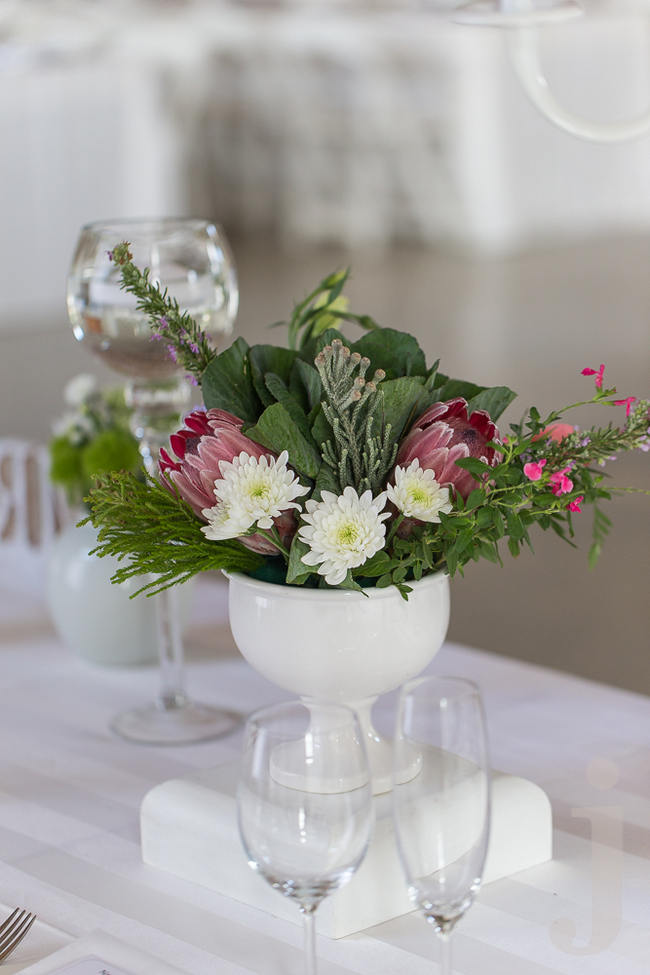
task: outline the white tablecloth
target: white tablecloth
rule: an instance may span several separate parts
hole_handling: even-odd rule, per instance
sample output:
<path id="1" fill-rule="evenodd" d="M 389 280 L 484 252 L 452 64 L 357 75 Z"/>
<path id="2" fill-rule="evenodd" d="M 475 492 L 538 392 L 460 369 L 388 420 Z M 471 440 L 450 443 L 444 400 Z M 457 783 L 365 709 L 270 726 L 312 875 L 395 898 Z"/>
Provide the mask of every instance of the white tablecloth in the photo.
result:
<path id="1" fill-rule="evenodd" d="M 2 718 L 0 741 L 0 902 L 28 906 L 45 922 L 75 938 L 99 928 L 193 975 L 260 973 L 267 975 L 299 975 L 302 971 L 302 938 L 300 928 L 143 865 L 140 858 L 138 814 L 141 798 L 156 783 L 231 759 L 240 744 L 237 734 L 212 744 L 162 749 L 130 745 L 112 736 L 106 727 L 114 712 L 152 697 L 156 684 L 156 669 L 124 670 L 95 669 L 71 656 L 56 640 L 44 609 L 25 596 L 0 593 L 0 679 Z M 481 684 L 487 704 L 494 766 L 537 780 L 552 797 L 556 830 L 554 861 L 485 887 L 455 936 L 455 971 L 464 975 L 646 975 L 650 970 L 650 710 L 649 699 L 459 646 L 446 645 L 434 663 L 435 671 L 470 676 Z M 197 688 L 206 700 L 245 712 L 286 696 L 255 673 L 236 655 L 225 617 L 225 587 L 219 582 L 201 582 L 189 641 L 189 692 Z M 434 932 L 415 913 L 337 942 L 319 938 L 320 974 L 432 975 L 437 955 Z M 379 716 L 388 720 L 390 701 Z"/>

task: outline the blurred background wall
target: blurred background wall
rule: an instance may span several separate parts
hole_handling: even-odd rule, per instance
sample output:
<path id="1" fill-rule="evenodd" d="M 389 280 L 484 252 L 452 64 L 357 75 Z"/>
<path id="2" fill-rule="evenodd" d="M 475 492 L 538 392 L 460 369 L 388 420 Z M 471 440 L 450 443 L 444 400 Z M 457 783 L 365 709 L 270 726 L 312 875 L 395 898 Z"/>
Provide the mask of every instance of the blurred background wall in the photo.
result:
<path id="1" fill-rule="evenodd" d="M 94 219 L 172 214 L 206 216 L 222 223 L 232 240 L 240 276 L 241 302 L 236 332 L 254 342 L 329 270 L 350 263 L 354 272 L 349 294 L 356 309 L 417 335 L 430 358 L 442 356 L 445 371 L 484 383 L 507 383 L 521 393 L 507 416 L 534 402 L 542 410 L 575 400 L 584 390 L 580 368 L 604 362 L 622 394 L 647 395 L 650 358 L 650 135 L 615 146 L 583 142 L 553 126 L 531 106 L 511 70 L 502 32 L 453 25 L 428 2 L 236 2 L 100 0 L 0 0 L 0 434 L 47 441 L 65 380 L 83 369 L 110 378 L 73 340 L 65 312 L 65 279 L 79 226 Z M 650 692 L 648 605 L 648 499 L 630 494 L 613 503 L 614 533 L 597 570 L 588 573 L 585 550 L 575 553 L 556 539 L 538 538 L 537 553 L 500 568 L 480 564 L 454 583 L 453 639 Z M 644 1 L 613 6 L 602 1 L 588 5 L 588 17 L 541 33 L 540 53 L 549 79 L 569 109 L 597 120 L 629 118 L 650 105 L 650 6 Z M 650 486 L 647 453 L 621 460 L 613 472 L 622 483 Z"/>

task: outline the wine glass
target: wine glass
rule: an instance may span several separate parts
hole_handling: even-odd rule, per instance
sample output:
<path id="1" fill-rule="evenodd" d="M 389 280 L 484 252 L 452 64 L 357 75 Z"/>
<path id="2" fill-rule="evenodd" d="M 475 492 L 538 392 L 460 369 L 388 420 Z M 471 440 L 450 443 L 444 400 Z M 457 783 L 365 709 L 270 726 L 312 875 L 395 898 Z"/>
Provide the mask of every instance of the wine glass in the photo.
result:
<path id="1" fill-rule="evenodd" d="M 472 904 L 481 882 L 488 845 L 490 816 L 490 772 L 484 711 L 479 690 L 472 682 L 454 678 L 424 677 L 408 682 L 400 691 L 395 734 L 395 776 L 393 790 L 393 811 L 398 851 L 407 879 L 412 900 L 438 932 L 441 949 L 441 974 L 452 975 L 450 935 L 457 922 Z M 399 781 L 399 771 L 404 767 L 405 759 L 417 752 L 421 756 L 422 768 L 416 777 L 407 782 Z"/>
<path id="2" fill-rule="evenodd" d="M 115 245 L 128 240 L 135 265 L 150 268 L 150 281 L 166 289 L 177 300 L 182 311 L 188 311 L 216 346 L 231 333 L 238 306 L 237 278 L 230 248 L 222 231 L 212 222 L 199 219 L 163 218 L 146 220 L 114 220 L 88 224 L 81 229 L 68 279 L 67 307 L 75 338 L 113 369 L 128 377 L 124 395 L 132 410 L 131 427 L 138 441 L 145 469 L 155 475 L 160 447 L 166 444 L 189 400 L 190 386 L 180 372 L 163 341 L 153 341 L 148 316 L 137 308 L 137 298 L 121 289 L 121 270 L 109 256 Z M 177 589 L 169 589 L 155 597 L 162 687 L 154 703 L 118 714 L 110 726 L 124 738 L 148 744 L 179 744 L 212 739 L 230 731 L 238 719 L 232 713 L 190 701 L 184 689 L 183 648 L 180 633 Z"/>
<path id="3" fill-rule="evenodd" d="M 238 288 L 233 258 L 223 231 L 213 223 L 202 219 L 163 218 L 150 220 L 117 220 L 87 224 L 81 230 L 68 279 L 67 307 L 75 338 L 113 369 L 129 378 L 126 387 L 127 402 L 133 409 L 133 430 L 138 439 L 146 467 L 151 473 L 156 467 L 159 448 L 165 446 L 180 413 L 187 404 L 190 390 L 163 341 L 153 341 L 148 315 L 136 308 L 136 298 L 121 289 L 121 268 L 112 261 L 110 253 L 116 244 L 128 240 L 135 265 L 150 268 L 150 281 L 168 289 L 183 311 L 188 311 L 216 345 L 231 334 L 238 307 Z"/>
<path id="4" fill-rule="evenodd" d="M 309 709 L 298 701 L 277 705 L 253 714 L 247 721 L 237 798 L 239 831 L 251 867 L 280 893 L 296 902 L 303 916 L 307 975 L 316 975 L 314 913 L 323 899 L 349 881 L 359 866 L 368 847 L 373 820 L 371 779 L 363 736 L 355 712 L 342 706 L 329 706 L 326 722 L 313 726 Z M 343 785 L 354 774 L 353 786 Z"/>

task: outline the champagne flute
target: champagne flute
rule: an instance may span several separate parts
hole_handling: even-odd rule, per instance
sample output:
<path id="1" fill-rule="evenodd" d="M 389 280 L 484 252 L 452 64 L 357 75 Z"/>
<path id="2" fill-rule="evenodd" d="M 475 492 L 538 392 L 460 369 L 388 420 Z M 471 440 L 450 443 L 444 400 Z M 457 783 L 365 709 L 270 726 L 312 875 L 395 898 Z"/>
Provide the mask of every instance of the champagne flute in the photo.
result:
<path id="1" fill-rule="evenodd" d="M 281 704 L 253 714 L 247 721 L 237 798 L 239 831 L 251 867 L 280 893 L 296 902 L 304 920 L 306 975 L 316 975 L 315 912 L 322 900 L 350 880 L 367 851 L 373 820 L 372 787 L 364 739 L 355 712 L 342 706 L 328 706 L 327 722 L 313 725 L 309 709 L 298 701 Z M 354 785 L 345 787 L 354 773 Z M 338 779 L 340 791 L 334 791 Z"/>
<path id="2" fill-rule="evenodd" d="M 155 476 L 160 446 L 165 446 L 189 400 L 190 388 L 163 341 L 154 341 L 147 315 L 138 309 L 136 298 L 121 289 L 121 271 L 109 255 L 115 245 L 128 240 L 135 264 L 150 268 L 150 280 L 174 295 L 182 311 L 188 311 L 216 345 L 231 333 L 238 306 L 237 278 L 230 248 L 222 231 L 213 222 L 197 219 L 163 218 L 147 220 L 116 220 L 87 224 L 80 233 L 67 283 L 67 307 L 75 338 L 113 369 L 129 378 L 124 393 L 132 411 L 131 428 L 138 441 L 144 468 Z M 150 744 L 182 744 L 216 738 L 230 731 L 239 719 L 233 713 L 191 701 L 185 692 L 183 651 L 178 610 L 179 592 L 175 587 L 153 597 L 156 601 L 161 680 L 159 695 L 152 704 L 122 712 L 110 726 L 125 739 Z"/>
<path id="3" fill-rule="evenodd" d="M 437 931 L 441 948 L 441 974 L 452 975 L 450 935 L 456 924 L 472 904 L 481 882 L 488 845 L 490 817 L 490 772 L 484 711 L 479 690 L 472 682 L 454 678 L 423 677 L 406 683 L 400 692 L 395 733 L 395 774 L 393 792 L 393 814 L 399 855 L 405 872 L 412 900 Z M 421 755 L 422 766 L 417 776 L 408 782 L 399 781 L 399 772 L 408 756 Z"/>

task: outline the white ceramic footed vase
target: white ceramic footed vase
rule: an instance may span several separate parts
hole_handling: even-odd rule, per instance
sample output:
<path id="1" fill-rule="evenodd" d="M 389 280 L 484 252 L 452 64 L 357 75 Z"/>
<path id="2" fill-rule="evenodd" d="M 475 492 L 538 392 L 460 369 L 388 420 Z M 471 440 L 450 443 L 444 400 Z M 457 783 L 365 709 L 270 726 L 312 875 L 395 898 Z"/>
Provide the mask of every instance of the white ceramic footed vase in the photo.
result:
<path id="1" fill-rule="evenodd" d="M 292 587 L 259 581 L 234 572 L 228 575 L 230 625 L 239 650 L 252 667 L 279 686 L 300 696 L 310 708 L 313 722 L 318 722 L 319 730 L 327 719 L 327 704 L 347 704 L 357 712 L 365 736 L 373 780 L 374 794 L 390 790 L 392 771 L 392 746 L 372 726 L 371 709 L 378 696 L 393 690 L 422 671 L 429 664 L 444 642 L 449 622 L 449 579 L 443 572 L 428 576 L 414 583 L 407 602 L 395 587 L 365 590 L 365 594 L 349 590 Z M 418 774 L 421 757 L 415 753 L 402 771 L 404 781 Z M 352 787 L 354 783 L 341 780 L 335 782 L 321 781 L 321 791 L 337 791 Z M 285 775 L 288 785 L 291 772 Z"/>

